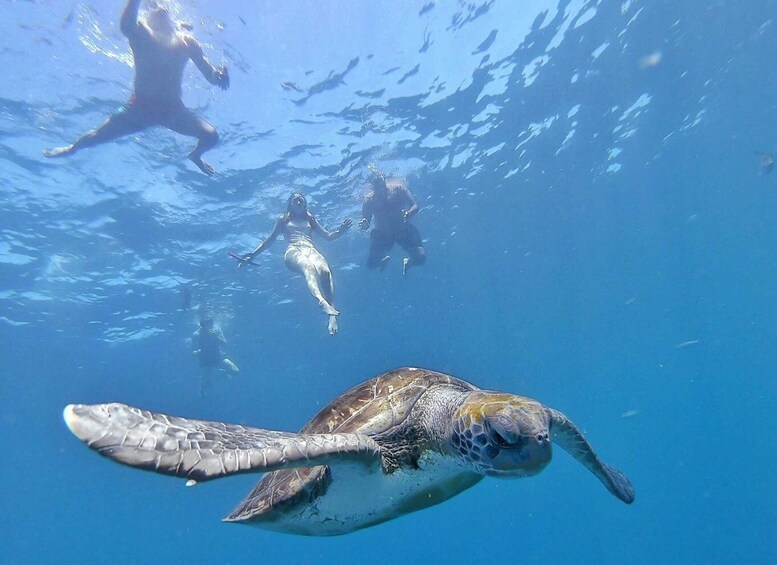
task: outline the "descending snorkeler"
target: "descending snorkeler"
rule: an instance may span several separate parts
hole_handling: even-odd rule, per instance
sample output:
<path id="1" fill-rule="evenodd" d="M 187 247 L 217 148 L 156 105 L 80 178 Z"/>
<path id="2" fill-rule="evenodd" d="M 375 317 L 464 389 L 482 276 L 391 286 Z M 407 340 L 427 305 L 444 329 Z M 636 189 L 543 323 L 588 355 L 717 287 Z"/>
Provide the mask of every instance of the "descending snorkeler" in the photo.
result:
<path id="1" fill-rule="evenodd" d="M 333 277 L 329 265 L 324 257 L 314 245 L 311 236 L 313 232 L 319 233 L 328 241 L 338 238 L 352 225 L 351 219 L 346 218 L 336 230 L 330 232 L 323 228 L 308 210 L 305 196 L 299 192 L 294 192 L 289 197 L 286 212 L 276 223 L 271 234 L 252 251 L 243 257 L 233 255 L 239 262 L 239 267 L 252 262 L 255 256 L 263 252 L 281 233 L 288 243 L 284 258 L 287 268 L 301 274 L 305 277 L 309 290 L 325 314 L 329 316 L 328 330 L 331 335 L 335 335 L 338 330 L 337 317 L 340 313 L 333 307 L 334 289 Z"/>
<path id="2" fill-rule="evenodd" d="M 221 347 L 227 342 L 220 327 L 215 326 L 213 318 L 206 315 L 200 319 L 199 326 L 192 336 L 192 343 L 195 348 L 193 352 L 197 357 L 202 371 L 201 375 L 200 392 L 201 396 L 207 396 L 211 372 L 214 368 L 227 369 L 232 372 L 239 372 L 239 368 L 227 357 L 222 354 Z"/>
<path id="3" fill-rule="evenodd" d="M 60 157 L 140 131 L 153 126 L 161 126 L 186 136 L 199 138 L 198 144 L 188 157 L 204 174 L 213 175 L 214 169 L 201 159 L 203 154 L 218 143 L 218 133 L 214 127 L 191 110 L 185 107 L 181 99 L 183 71 L 188 61 L 192 61 L 209 82 L 226 90 L 230 83 L 228 71 L 225 66 L 214 67 L 204 56 L 201 46 L 193 36 L 177 29 L 167 9 L 156 4 L 146 12 L 142 20 L 137 19 L 141 0 L 128 0 L 121 17 L 120 24 L 121 31 L 128 39 L 133 54 L 135 73 L 133 94 L 123 109 L 111 116 L 99 127 L 86 133 L 71 145 L 44 151 L 45 157 Z"/>
<path id="4" fill-rule="evenodd" d="M 371 241 L 367 265 L 370 270 L 376 267 L 384 269 L 391 256 L 387 254 L 396 242 L 409 254 L 403 260 L 402 271 L 405 275 L 409 267 L 423 265 L 426 260 L 426 255 L 420 235 L 416 227 L 407 220 L 413 217 L 420 209 L 402 179 L 388 177 L 383 174 L 373 174 L 371 180 L 371 189 L 366 196 L 362 209 L 362 218 L 359 222 L 359 227 L 363 230 L 369 229 L 371 218 L 375 217 L 375 226 L 370 235 Z"/>

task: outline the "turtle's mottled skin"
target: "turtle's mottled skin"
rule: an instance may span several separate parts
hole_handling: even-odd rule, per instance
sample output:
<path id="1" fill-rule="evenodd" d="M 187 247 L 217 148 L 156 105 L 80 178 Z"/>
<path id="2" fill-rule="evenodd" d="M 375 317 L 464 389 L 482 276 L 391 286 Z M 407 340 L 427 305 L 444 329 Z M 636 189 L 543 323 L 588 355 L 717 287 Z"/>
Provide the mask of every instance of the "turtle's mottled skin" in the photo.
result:
<path id="1" fill-rule="evenodd" d="M 539 473 L 551 460 L 551 441 L 560 445 L 596 475 L 614 495 L 627 503 L 633 502 L 633 490 L 626 476 L 599 460 L 581 433 L 564 415 L 531 399 L 506 393 L 483 391 L 464 381 L 442 373 L 412 368 L 392 370 L 350 389 L 318 413 L 298 434 L 172 417 L 119 404 L 71 405 L 65 409 L 65 419 L 72 432 L 101 454 L 128 465 L 199 481 L 240 473 L 266 473 L 249 494 L 224 520 L 290 533 L 309 535 L 340 535 L 443 502 L 479 482 L 484 476 L 523 477 Z"/>

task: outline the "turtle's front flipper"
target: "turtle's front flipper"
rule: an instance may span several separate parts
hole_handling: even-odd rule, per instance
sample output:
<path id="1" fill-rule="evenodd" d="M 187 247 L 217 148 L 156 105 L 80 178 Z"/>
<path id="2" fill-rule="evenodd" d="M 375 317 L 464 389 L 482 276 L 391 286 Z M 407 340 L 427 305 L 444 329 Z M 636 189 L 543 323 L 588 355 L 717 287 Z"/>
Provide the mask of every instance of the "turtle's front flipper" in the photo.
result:
<path id="1" fill-rule="evenodd" d="M 338 434 L 300 434 L 280 432 L 214 422 L 186 419 L 147 411 L 117 403 L 94 405 L 68 405 L 64 411 L 64 419 L 71 431 L 79 438 L 101 454 L 126 465 L 170 475 L 202 481 L 240 473 L 264 472 L 291 467 L 309 467 L 326 464 L 333 460 L 340 462 L 354 461 L 369 466 L 380 466 L 380 447 L 368 436 L 354 433 Z"/>
<path id="2" fill-rule="evenodd" d="M 551 439 L 581 463 L 603 482 L 610 492 L 624 502 L 630 505 L 634 500 L 634 490 L 629 480 L 623 473 L 600 460 L 584 436 L 575 425 L 563 413 L 547 407 L 550 418 Z"/>

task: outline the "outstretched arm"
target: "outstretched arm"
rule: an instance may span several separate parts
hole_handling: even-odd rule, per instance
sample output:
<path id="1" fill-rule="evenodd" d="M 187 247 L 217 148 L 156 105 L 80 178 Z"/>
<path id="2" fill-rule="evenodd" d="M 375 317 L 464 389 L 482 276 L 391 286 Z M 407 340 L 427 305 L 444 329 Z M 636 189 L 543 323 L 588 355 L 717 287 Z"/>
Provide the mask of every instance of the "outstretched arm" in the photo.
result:
<path id="1" fill-rule="evenodd" d="M 334 240 L 339 237 L 352 225 L 352 221 L 350 218 L 346 218 L 338 228 L 330 232 L 321 226 L 315 218 L 311 215 L 313 230 L 319 233 L 328 241 Z"/>
<path id="2" fill-rule="evenodd" d="M 251 252 L 247 254 L 244 258 L 245 261 L 251 261 L 257 255 L 263 252 L 277 237 L 282 232 L 283 223 L 280 218 L 276 223 L 270 235 L 263 241 Z M 240 263 L 238 267 L 242 267 L 245 263 Z"/>
<path id="3" fill-rule="evenodd" d="M 121 15 L 120 24 L 121 32 L 128 38 L 134 35 L 139 29 L 138 14 L 141 0 L 128 0 L 128 1 Z"/>
<path id="4" fill-rule="evenodd" d="M 403 185 L 401 189 L 402 190 L 405 198 L 406 204 L 409 206 L 403 210 L 403 215 L 405 219 L 408 219 L 415 215 L 418 212 L 419 208 L 417 204 L 409 190 Z"/>
<path id="5" fill-rule="evenodd" d="M 197 40 L 192 36 L 187 35 L 185 40 L 190 50 L 190 58 L 206 79 L 210 83 L 220 87 L 223 90 L 229 89 L 230 84 L 229 74 L 226 66 L 214 67 L 205 57 L 202 48 Z"/>

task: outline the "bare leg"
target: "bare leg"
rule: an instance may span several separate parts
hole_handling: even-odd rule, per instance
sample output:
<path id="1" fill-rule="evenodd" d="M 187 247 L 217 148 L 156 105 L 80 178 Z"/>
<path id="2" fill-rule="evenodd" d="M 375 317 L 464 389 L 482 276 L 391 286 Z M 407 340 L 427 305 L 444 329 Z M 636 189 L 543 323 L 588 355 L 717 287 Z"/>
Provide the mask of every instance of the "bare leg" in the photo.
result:
<path id="1" fill-rule="evenodd" d="M 211 368 L 206 367 L 201 369 L 200 374 L 200 397 L 208 397 L 211 387 L 212 374 Z"/>
<path id="2" fill-rule="evenodd" d="M 235 373 L 239 372 L 239 369 L 237 365 L 232 361 L 228 358 L 225 357 L 222 361 L 225 367 L 229 369 L 230 371 Z"/>
<path id="3" fill-rule="evenodd" d="M 215 170 L 201 158 L 204 153 L 215 146 L 218 142 L 219 138 L 218 134 L 215 128 L 209 123 L 192 111 L 182 106 L 171 119 L 165 121 L 162 125 L 180 134 L 198 138 L 198 144 L 188 157 L 202 172 L 209 176 L 214 174 Z"/>
<path id="4" fill-rule="evenodd" d="M 334 301 L 334 284 L 332 275 L 328 265 L 324 261 L 324 265 L 319 265 L 317 270 L 320 283 L 320 287 L 325 298 L 332 305 Z"/>
<path id="5" fill-rule="evenodd" d="M 212 138 L 204 139 L 201 138 L 198 144 L 192 152 L 190 153 L 188 158 L 204 173 L 209 176 L 215 174 L 215 171 L 211 165 L 204 161 L 201 157 L 204 152 L 215 146 L 218 140 L 218 135 L 214 128 L 213 133 L 215 134 Z"/>
<path id="6" fill-rule="evenodd" d="M 318 302 L 324 313 L 330 317 L 330 334 L 333 326 L 331 318 L 339 315 L 338 311 L 332 306 L 331 301 L 334 289 L 329 268 L 324 257 L 312 245 L 295 243 L 289 246 L 285 254 L 285 261 L 288 268 L 302 274 L 305 278 L 309 291 Z M 328 281 L 322 281 L 322 273 L 328 273 Z M 325 295 L 326 291 L 328 299 Z"/>
<path id="7" fill-rule="evenodd" d="M 71 145 L 65 146 L 44 151 L 44 156 L 51 158 L 66 156 L 74 153 L 82 149 L 105 143 L 124 136 L 143 130 L 149 125 L 138 119 L 137 112 L 129 108 L 117 113 L 108 118 L 101 126 L 88 132 Z"/>
<path id="8" fill-rule="evenodd" d="M 381 258 L 377 258 L 380 256 L 371 253 L 368 258 L 367 265 L 368 269 L 373 269 L 378 267 L 380 271 L 383 271 L 390 260 L 391 259 L 391 255 L 386 255 Z"/>
<path id="9" fill-rule="evenodd" d="M 324 313 L 330 316 L 338 316 L 339 312 L 326 300 L 321 291 L 320 282 L 316 269 L 311 266 L 306 266 L 303 273 L 304 275 L 310 292 L 317 300 Z"/>
<path id="10" fill-rule="evenodd" d="M 379 265 L 380 271 L 384 271 L 387 264 L 390 260 L 391 259 L 390 255 L 385 255 L 380 261 Z"/>
<path id="11" fill-rule="evenodd" d="M 403 259 L 403 267 L 402 271 L 403 275 L 406 275 L 408 270 L 411 266 L 419 266 L 424 264 L 426 260 L 426 256 L 425 251 L 423 247 L 419 247 L 410 251 L 410 256 Z"/>
<path id="12" fill-rule="evenodd" d="M 415 226 L 409 223 L 406 223 L 398 238 L 398 243 L 409 255 L 403 259 L 403 275 L 406 275 L 408 270 L 412 266 L 419 266 L 424 264 L 426 260 L 426 255 L 420 234 Z"/>
<path id="13" fill-rule="evenodd" d="M 322 268 L 320 266 L 319 278 L 322 282 L 321 287 L 326 300 L 331 305 L 334 301 L 334 284 L 332 275 L 328 265 L 325 263 Z M 336 316 L 330 315 L 329 319 L 328 328 L 330 335 L 336 335 L 339 329 Z"/>
<path id="14" fill-rule="evenodd" d="M 71 145 L 59 147 L 51 149 L 44 150 L 44 156 L 50 158 L 54 158 L 68 155 L 76 151 L 75 144 L 71 144 Z"/>
<path id="15" fill-rule="evenodd" d="M 368 269 L 373 269 L 377 267 L 383 272 L 390 258 L 389 252 L 394 244 L 394 236 L 376 228 L 370 234 L 370 247 L 367 262 Z"/>

